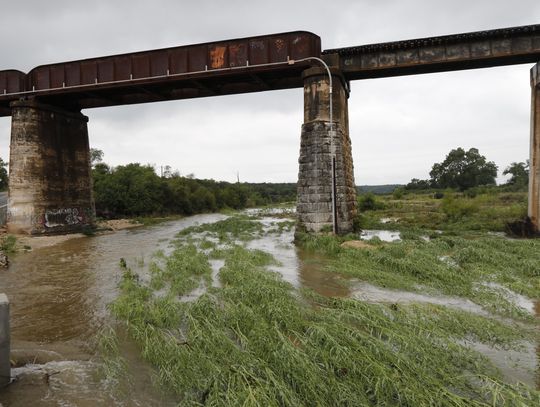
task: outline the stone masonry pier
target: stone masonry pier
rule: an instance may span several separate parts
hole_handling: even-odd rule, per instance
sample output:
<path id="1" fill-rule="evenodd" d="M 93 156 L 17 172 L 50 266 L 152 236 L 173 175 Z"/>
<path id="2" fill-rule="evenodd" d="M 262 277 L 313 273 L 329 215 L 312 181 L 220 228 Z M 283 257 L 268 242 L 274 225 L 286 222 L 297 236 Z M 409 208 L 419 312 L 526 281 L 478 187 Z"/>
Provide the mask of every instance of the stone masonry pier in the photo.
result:
<path id="1" fill-rule="evenodd" d="M 94 224 L 95 210 L 93 198 L 87 125 L 88 118 L 79 112 L 71 112 L 30 100 L 12 102 L 12 127 L 11 132 L 8 230 L 12 233 L 41 234 L 67 233 L 80 231 Z"/>
<path id="2" fill-rule="evenodd" d="M 311 232 L 331 231 L 333 226 L 332 189 L 332 144 L 335 151 L 335 179 L 337 230 L 339 234 L 351 232 L 356 214 L 356 193 L 354 180 L 352 154 L 348 123 L 348 96 L 347 83 L 338 71 L 333 71 L 333 119 L 335 136 L 331 140 L 330 125 L 330 89 L 329 80 L 326 70 L 319 68 L 312 68 L 304 71 L 304 123 L 302 127 L 299 167 L 297 212 L 300 230 Z"/>

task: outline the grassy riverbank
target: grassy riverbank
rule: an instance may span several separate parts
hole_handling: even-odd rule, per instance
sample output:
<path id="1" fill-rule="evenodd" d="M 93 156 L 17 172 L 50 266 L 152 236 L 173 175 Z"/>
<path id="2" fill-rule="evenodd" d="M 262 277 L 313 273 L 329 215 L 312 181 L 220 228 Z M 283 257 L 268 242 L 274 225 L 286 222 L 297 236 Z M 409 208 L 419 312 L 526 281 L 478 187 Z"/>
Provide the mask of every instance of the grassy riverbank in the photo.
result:
<path id="1" fill-rule="evenodd" d="M 527 213 L 527 194 L 523 192 L 501 192 L 494 189 L 478 194 L 469 194 L 447 191 L 443 193 L 412 193 L 377 196 L 369 194 L 360 197 L 361 213 L 359 217 L 360 227 L 369 229 L 386 228 L 401 230 L 421 229 L 450 231 L 457 232 L 480 231 L 506 231 L 507 222 L 512 222 L 525 217 Z"/>
<path id="2" fill-rule="evenodd" d="M 170 253 L 157 253 L 147 270 L 138 273 L 124 268 L 120 296 L 111 306 L 113 313 L 126 324 L 129 333 L 140 346 L 142 356 L 155 368 L 156 383 L 176 395 L 181 405 L 312 406 L 526 406 L 540 403 L 540 394 L 526 385 L 506 383 L 493 365 L 469 345 L 478 342 L 496 348 L 518 348 L 526 341 L 535 341 L 535 320 L 513 302 L 510 291 L 539 299 L 540 241 L 508 241 L 498 236 L 449 236 L 437 233 L 427 242 L 419 232 L 403 233 L 403 241 L 392 243 L 377 242 L 362 250 L 340 247 L 341 240 L 333 237 L 305 237 L 300 244 L 308 250 L 327 254 L 326 273 L 343 273 L 378 286 L 445 294 L 467 298 L 487 310 L 481 315 L 440 305 L 427 304 L 369 303 L 350 298 L 328 298 L 302 287 L 295 288 L 270 268 L 277 261 L 270 253 L 247 248 L 246 243 L 256 238 L 277 236 L 293 227 L 293 221 L 279 222 L 275 219 L 263 226 L 254 216 L 234 216 L 223 221 L 184 230 L 177 236 Z M 123 366 L 114 334 L 109 333 L 103 340 L 111 375 Z"/>

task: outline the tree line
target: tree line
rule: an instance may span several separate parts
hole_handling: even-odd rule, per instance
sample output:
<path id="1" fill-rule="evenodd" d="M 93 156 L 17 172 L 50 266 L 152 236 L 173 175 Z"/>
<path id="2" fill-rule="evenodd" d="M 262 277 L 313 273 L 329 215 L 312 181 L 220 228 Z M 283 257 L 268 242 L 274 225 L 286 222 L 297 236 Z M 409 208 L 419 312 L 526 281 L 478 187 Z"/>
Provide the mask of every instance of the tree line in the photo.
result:
<path id="1" fill-rule="evenodd" d="M 225 208 L 239 209 L 296 200 L 296 184 L 292 183 L 271 184 L 263 183 L 233 183 L 204 179 L 196 179 L 192 175 L 182 176 L 177 172 L 167 171 L 159 176 L 152 166 L 135 163 L 113 167 L 101 162 L 95 162 L 94 152 L 92 170 L 96 211 L 97 215 L 103 217 L 162 215 L 175 214 L 190 215 L 198 213 L 218 211 Z"/>
<path id="2" fill-rule="evenodd" d="M 410 190 L 445 189 L 449 188 L 461 191 L 480 186 L 495 186 L 498 168 L 496 164 L 492 161 L 487 161 L 486 157 L 480 154 L 479 150 L 475 148 L 471 148 L 467 151 L 460 147 L 450 151 L 442 163 L 434 163 L 429 174 L 431 178 L 424 180 L 413 178 L 404 188 Z M 504 187 L 511 190 L 523 190 L 527 188 L 528 180 L 529 163 L 528 162 L 514 162 L 503 171 L 503 175 L 511 175 Z"/>

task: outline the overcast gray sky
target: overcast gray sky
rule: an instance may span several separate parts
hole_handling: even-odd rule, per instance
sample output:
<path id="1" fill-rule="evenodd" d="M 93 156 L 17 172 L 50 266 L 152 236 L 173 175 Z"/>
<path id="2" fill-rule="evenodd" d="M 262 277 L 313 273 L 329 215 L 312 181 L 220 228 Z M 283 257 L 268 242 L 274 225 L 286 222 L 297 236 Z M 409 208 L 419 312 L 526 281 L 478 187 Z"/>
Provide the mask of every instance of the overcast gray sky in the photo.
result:
<path id="1" fill-rule="evenodd" d="M 252 1 L 92 0 L 1 1 L 0 48 L 0 69 L 18 69 L 26 72 L 40 64 L 157 48 L 298 30 L 308 30 L 322 37 L 322 49 L 540 23 L 540 0 L 412 0 Z M 350 128 L 357 184 L 405 183 L 412 178 L 427 178 L 432 163 L 442 161 L 451 148 L 474 147 L 499 166 L 499 174 L 510 162 L 527 160 L 529 152 L 530 92 L 529 65 L 359 81 L 354 81 L 349 102 Z M 302 108 L 302 90 L 291 90 L 84 110 L 89 117 L 90 145 L 105 151 L 105 161 L 113 165 L 137 162 L 171 166 L 184 174 L 193 173 L 198 177 L 234 181 L 238 170 L 242 181 L 263 182 L 293 182 L 297 180 Z M 0 157 L 8 159 L 10 118 L 0 118 Z"/>

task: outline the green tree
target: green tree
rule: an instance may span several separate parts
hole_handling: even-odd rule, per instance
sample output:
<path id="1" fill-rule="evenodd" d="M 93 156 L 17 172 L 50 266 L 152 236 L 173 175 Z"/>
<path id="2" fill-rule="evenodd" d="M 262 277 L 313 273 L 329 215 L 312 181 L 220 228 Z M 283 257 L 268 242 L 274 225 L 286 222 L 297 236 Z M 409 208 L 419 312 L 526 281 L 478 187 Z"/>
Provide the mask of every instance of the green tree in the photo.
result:
<path id="1" fill-rule="evenodd" d="M 484 185 L 496 185 L 497 167 L 493 161 L 488 162 L 484 156 L 482 156 L 476 148 L 472 148 L 466 151 L 461 147 L 450 151 L 443 162 L 434 164 L 430 173 L 430 178 L 431 186 L 435 188 L 454 188 L 462 191 L 475 186 Z"/>
<path id="2" fill-rule="evenodd" d="M 103 151 L 95 148 L 90 148 L 90 158 L 91 166 L 94 167 L 99 163 L 102 163 L 103 159 L 104 153 Z"/>
<path id="3" fill-rule="evenodd" d="M 405 187 L 406 190 L 425 190 L 430 189 L 431 185 L 429 180 L 422 180 L 415 178 L 413 178 Z"/>
<path id="4" fill-rule="evenodd" d="M 7 168 L 8 163 L 4 162 L 0 157 L 0 191 L 3 191 L 7 189 L 8 185 L 8 172 L 6 166 Z"/>
<path id="5" fill-rule="evenodd" d="M 155 172 L 151 166 L 143 166 L 137 163 L 117 167 L 111 170 L 106 164 L 100 163 L 93 169 L 96 210 L 101 213 L 117 215 L 118 214 L 134 216 L 157 213 L 163 212 L 163 181 Z"/>
<path id="6" fill-rule="evenodd" d="M 503 175 L 511 175 L 511 177 L 506 184 L 514 186 L 518 188 L 524 187 L 528 185 L 529 175 L 529 162 L 528 159 L 526 163 L 522 162 L 513 162 L 503 171 Z"/>

